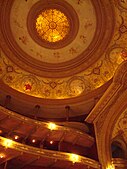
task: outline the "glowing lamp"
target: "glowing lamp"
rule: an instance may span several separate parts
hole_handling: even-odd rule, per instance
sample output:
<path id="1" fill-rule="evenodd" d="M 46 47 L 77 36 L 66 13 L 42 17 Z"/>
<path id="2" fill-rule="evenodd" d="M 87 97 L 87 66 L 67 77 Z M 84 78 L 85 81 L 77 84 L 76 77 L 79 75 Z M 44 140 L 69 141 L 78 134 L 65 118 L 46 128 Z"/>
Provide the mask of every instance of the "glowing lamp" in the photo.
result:
<path id="1" fill-rule="evenodd" d="M 50 141 L 50 144 L 53 144 L 53 141 Z"/>
<path id="2" fill-rule="evenodd" d="M 73 162 L 73 163 L 78 162 L 80 162 L 80 158 L 79 155 L 75 154 L 70 154 L 69 156 L 69 160 Z"/>
<path id="3" fill-rule="evenodd" d="M 48 123 L 48 129 L 53 130 L 55 130 L 57 127 L 55 123 L 50 123 L 52 122 Z"/>
<path id="4" fill-rule="evenodd" d="M 17 140 L 19 139 L 19 136 L 15 135 L 17 136 L 14 136 L 14 139 Z"/>
<path id="5" fill-rule="evenodd" d="M 9 139 L 5 139 L 2 144 L 2 145 L 6 147 L 6 148 L 14 146 L 13 145 L 13 141 Z"/>
<path id="6" fill-rule="evenodd" d="M 5 154 L 1 153 L 0 152 L 0 156 L 1 160 L 3 158 L 5 158 Z"/>
<path id="7" fill-rule="evenodd" d="M 32 139 L 32 143 L 35 143 L 37 141 L 34 139 Z"/>
<path id="8" fill-rule="evenodd" d="M 115 167 L 112 163 L 111 165 L 107 165 L 109 166 L 105 169 L 115 169 Z"/>

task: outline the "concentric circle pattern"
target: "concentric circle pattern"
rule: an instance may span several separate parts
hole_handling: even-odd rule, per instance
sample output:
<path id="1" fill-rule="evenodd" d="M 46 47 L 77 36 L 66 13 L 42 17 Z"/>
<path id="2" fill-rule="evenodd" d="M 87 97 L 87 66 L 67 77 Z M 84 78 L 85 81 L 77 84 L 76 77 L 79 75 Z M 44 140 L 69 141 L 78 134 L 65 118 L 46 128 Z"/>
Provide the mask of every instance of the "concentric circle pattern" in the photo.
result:
<path id="1" fill-rule="evenodd" d="M 126 4 L 121 3 L 121 1 L 107 0 L 100 1 L 88 0 L 54 0 L 56 1 L 48 0 L 21 1 L 17 0 L 2 0 L 0 7 L 0 22 L 1 56 L 0 68 L 1 72 L 0 76 L 4 83 L 21 92 L 30 95 L 41 98 L 56 99 L 62 99 L 75 97 L 89 93 L 100 87 L 112 78 L 116 69 L 120 63 L 127 59 L 127 51 L 125 44 L 124 46 L 126 40 L 127 24 L 125 19 L 126 15 L 123 15 L 126 8 Z"/>
<path id="2" fill-rule="evenodd" d="M 69 31 L 69 22 L 66 16 L 60 11 L 56 9 L 48 9 L 44 11 L 40 14 L 39 15 L 36 20 L 36 29 L 40 37 L 45 40 L 49 42 L 56 42 L 61 40 L 66 37 Z"/>
<path id="3" fill-rule="evenodd" d="M 61 51 L 70 44 L 71 44 L 76 37 L 79 29 L 79 18 L 74 8 L 66 1 L 62 1 L 56 0 L 55 2 L 50 0 L 48 2 L 46 1 L 38 1 L 33 4 L 31 8 L 27 9 L 26 8 L 26 13 L 25 17 L 27 22 L 27 26 L 25 31 L 27 32 L 30 40 L 30 44 L 36 46 L 36 49 L 41 52 L 39 52 L 43 58 L 37 57 L 34 49 L 33 53 L 35 54 L 36 59 L 40 60 L 42 63 L 43 59 L 47 63 L 54 63 L 56 62 L 54 58 L 55 57 L 52 57 L 54 49 L 55 49 L 56 53 L 59 49 Z M 29 50 L 30 51 L 25 51 L 29 54 L 33 56 L 30 50 L 31 48 L 28 42 Z M 45 57 L 49 54 L 48 53 L 51 55 L 50 59 L 47 59 L 50 57 Z M 19 11 L 18 17 L 21 13 Z M 63 56 L 64 61 L 65 61 L 65 57 Z M 15 5 L 17 9 L 17 4 L 15 4 Z M 16 17 L 13 14 L 12 17 Z M 43 55 L 42 52 L 42 48 L 43 50 Z M 75 21 L 75 22 L 72 21 L 76 20 Z M 59 61 L 62 62 L 62 61 L 63 60 Z M 22 25 L 24 24 L 23 22 Z M 17 29 L 15 26 L 14 27 Z"/>

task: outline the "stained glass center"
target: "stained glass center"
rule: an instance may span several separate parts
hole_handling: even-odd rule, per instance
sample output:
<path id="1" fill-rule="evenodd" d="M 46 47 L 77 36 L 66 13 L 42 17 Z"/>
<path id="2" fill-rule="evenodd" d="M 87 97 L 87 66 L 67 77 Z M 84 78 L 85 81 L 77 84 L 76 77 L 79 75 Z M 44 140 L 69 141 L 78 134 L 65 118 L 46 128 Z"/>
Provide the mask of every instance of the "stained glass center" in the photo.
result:
<path id="1" fill-rule="evenodd" d="M 39 36 L 44 40 L 50 42 L 57 42 L 64 39 L 67 35 L 68 34 L 70 29 L 70 25 L 69 20 L 65 14 L 59 10 L 55 9 L 49 9 L 42 11 L 38 16 L 36 19 L 36 29 Z"/>

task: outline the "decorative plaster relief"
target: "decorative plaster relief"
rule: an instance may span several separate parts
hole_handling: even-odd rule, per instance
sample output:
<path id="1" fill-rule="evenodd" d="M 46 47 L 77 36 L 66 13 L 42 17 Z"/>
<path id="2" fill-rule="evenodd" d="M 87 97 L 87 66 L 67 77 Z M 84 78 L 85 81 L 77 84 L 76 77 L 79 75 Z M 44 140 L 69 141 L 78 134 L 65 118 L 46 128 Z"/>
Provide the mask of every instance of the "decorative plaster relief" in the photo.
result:
<path id="1" fill-rule="evenodd" d="M 33 58 L 43 62 L 52 63 L 59 63 L 71 60 L 79 55 L 89 46 L 94 37 L 94 36 L 96 29 L 96 14 L 93 5 L 90 0 L 83 1 L 81 2 L 80 0 L 80 5 L 77 5 L 77 1 L 73 1 L 73 3 L 71 0 L 65 1 L 66 3 L 71 4 L 75 11 L 78 16 L 79 22 L 79 29 L 78 33 L 76 37 L 71 43 L 71 44 L 67 45 L 63 48 L 59 48 L 54 50 L 51 48 L 46 49 L 44 45 L 44 47 L 40 45 L 31 38 L 31 36 L 28 31 L 26 24 L 27 18 L 31 9 L 33 10 L 35 9 L 32 9 L 36 3 L 40 2 L 36 0 L 33 4 L 28 5 L 27 6 L 25 1 L 20 2 L 15 0 L 12 7 L 11 12 L 10 19 L 11 25 L 11 29 L 14 39 L 16 42 L 21 48 L 26 53 Z M 59 52 L 60 50 L 60 53 L 59 58 L 54 57 L 54 52 Z M 78 26 L 77 25 L 73 25 L 73 29 Z M 44 5 L 42 3 L 42 7 L 46 5 L 47 1 Z M 51 4 L 49 3 L 47 7 Z M 33 36 L 35 36 L 35 31 Z M 35 10 L 34 14 L 37 11 Z M 71 7 L 70 9 L 67 10 L 71 10 Z M 32 25 L 29 26 L 32 27 Z M 50 43 L 49 46 L 51 46 Z M 59 7 L 60 9 L 60 4 Z"/>
<path id="2" fill-rule="evenodd" d="M 2 49 L 0 57 L 0 77 L 2 81 L 14 89 L 26 94 L 41 98 L 58 99 L 63 99 L 67 98 L 76 97 L 80 95 L 84 95 L 100 87 L 108 81 L 113 77 L 115 72 L 118 67 L 123 61 L 127 60 L 127 50 L 126 46 L 127 36 L 127 19 L 127 13 L 125 12 L 126 2 L 122 5 L 125 2 L 118 3 L 114 0 L 112 0 L 112 5 L 114 5 L 114 9 L 116 17 L 114 30 L 112 30 L 112 39 L 108 44 L 106 49 L 102 53 L 101 49 L 102 45 L 98 50 L 101 54 L 100 58 L 93 63 L 93 57 L 90 57 L 87 61 L 87 58 L 80 67 L 72 68 L 78 70 L 78 73 L 71 72 L 71 76 L 67 74 L 67 76 L 63 77 L 63 73 L 61 70 L 61 76 L 54 77 L 50 76 L 46 78 L 44 73 L 39 73 L 35 75 L 35 72 L 28 69 L 27 64 L 23 64 L 23 68 L 19 68 L 18 65 L 22 65 L 18 54 L 17 56 L 11 52 L 6 44 L 3 40 L 0 45 Z M 58 63 L 64 61 L 67 59 L 73 59 L 77 55 L 79 55 L 78 51 L 80 47 L 84 49 L 86 44 L 90 42 L 86 36 L 88 32 L 83 30 L 91 30 L 94 22 L 94 28 L 96 28 L 96 19 L 94 15 L 95 11 L 91 1 L 88 0 L 89 4 L 88 9 L 92 9 L 92 15 L 91 19 L 88 19 L 89 12 L 86 11 L 87 17 L 83 17 L 83 12 L 82 8 L 86 7 L 86 1 L 80 0 L 80 1 L 76 0 L 72 2 L 71 0 L 67 2 L 72 3 L 72 7 L 76 10 L 83 24 L 81 25 L 83 29 L 80 29 L 77 39 L 72 42 L 72 44 L 65 47 L 68 50 L 49 50 L 45 48 L 47 51 L 43 58 L 43 52 L 39 51 L 43 49 L 40 46 L 32 45 L 36 42 L 32 42 L 29 47 L 30 37 L 28 37 L 28 32 L 24 34 L 26 30 L 26 23 L 23 17 L 27 16 L 28 10 L 25 3 L 20 3 L 26 10 L 20 19 L 19 14 L 23 10 L 18 10 L 18 4 L 15 4 L 14 10 L 11 14 L 11 18 L 12 22 L 11 29 L 16 30 L 12 32 L 14 33 L 15 40 L 19 46 L 27 52 L 30 52 L 30 56 L 46 62 L 50 61 L 57 62 Z M 28 2 L 29 8 L 32 7 L 36 1 Z M 85 68 L 82 72 L 80 68 L 85 66 L 91 64 Z M 17 58 L 17 63 L 16 60 L 13 64 L 13 57 Z M 0 38 L 3 39 L 3 35 L 0 33 Z M 80 44 L 71 45 L 74 43 L 77 43 L 80 42 Z M 93 52 L 93 48 L 88 50 Z M 82 62 L 82 57 L 78 61 Z M 70 68 L 66 70 L 70 73 Z M 26 56 L 24 59 L 29 60 Z M 44 57 L 49 59 L 46 61 Z M 104 38 L 105 42 L 108 40 Z M 55 71 L 57 71 L 57 65 L 56 67 Z M 43 70 L 46 70 L 45 66 Z M 38 71 L 35 67 L 35 71 Z M 93 33 L 96 31 L 94 29 Z M 108 29 L 106 33 L 108 34 Z M 94 56 L 96 57 L 96 52 Z M 49 67 L 48 71 L 51 69 Z M 84 54 L 83 58 L 85 58 Z M 52 57 L 52 61 L 50 60 Z M 93 35 L 90 36 L 93 37 Z M 34 62 L 31 63 L 34 64 Z"/>
<path id="3" fill-rule="evenodd" d="M 108 70 L 106 70 L 106 66 L 108 63 L 111 68 L 113 66 L 112 65 L 105 61 L 101 61 L 98 63 L 94 65 L 88 70 L 79 74 L 66 78 L 45 78 L 37 76 L 33 74 L 31 74 L 21 69 L 14 64 L 5 56 L 3 52 L 1 52 L 0 65 L 0 77 L 3 82 L 8 85 L 14 89 L 26 94 L 41 98 L 59 99 L 63 99 L 67 98 L 76 97 L 83 94 L 88 94 L 86 93 L 90 92 L 99 87 L 112 77 L 112 68 Z M 99 72 L 103 72 L 102 74 Z"/>
<path id="4" fill-rule="evenodd" d="M 119 137 L 120 139 L 122 136 L 123 140 L 123 142 L 124 140 L 127 145 L 127 108 L 120 116 L 117 121 L 114 127 L 114 129 L 112 135 L 112 139 Z"/>

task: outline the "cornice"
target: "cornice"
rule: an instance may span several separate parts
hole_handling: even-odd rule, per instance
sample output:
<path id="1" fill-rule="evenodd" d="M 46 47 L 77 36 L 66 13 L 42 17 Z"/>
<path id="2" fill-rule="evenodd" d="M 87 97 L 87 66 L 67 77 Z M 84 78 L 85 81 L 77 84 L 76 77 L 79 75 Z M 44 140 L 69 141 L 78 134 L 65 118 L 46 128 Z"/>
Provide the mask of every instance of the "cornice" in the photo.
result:
<path id="1" fill-rule="evenodd" d="M 10 148 L 8 149 L 16 150 L 17 153 L 20 153 L 20 155 L 23 155 L 23 153 L 30 154 L 34 156 L 36 156 L 37 159 L 42 158 L 40 157 L 46 158 L 53 160 L 55 161 L 53 162 L 57 162 L 57 160 L 62 161 L 60 162 L 64 161 L 68 161 L 72 162 L 71 161 L 69 158 L 71 155 L 71 153 L 56 152 L 55 150 L 55 152 L 50 150 L 47 150 L 36 148 L 29 146 L 19 143 L 18 143 L 14 141 L 12 141 L 12 146 L 7 148 Z M 86 165 L 96 169 L 100 169 L 100 165 L 99 162 L 96 161 L 86 157 L 79 156 L 80 160 L 79 163 L 82 165 Z M 3 142 L 6 141 L 6 138 L 0 136 L 0 144 L 2 149 L 4 149 L 4 147 Z"/>

